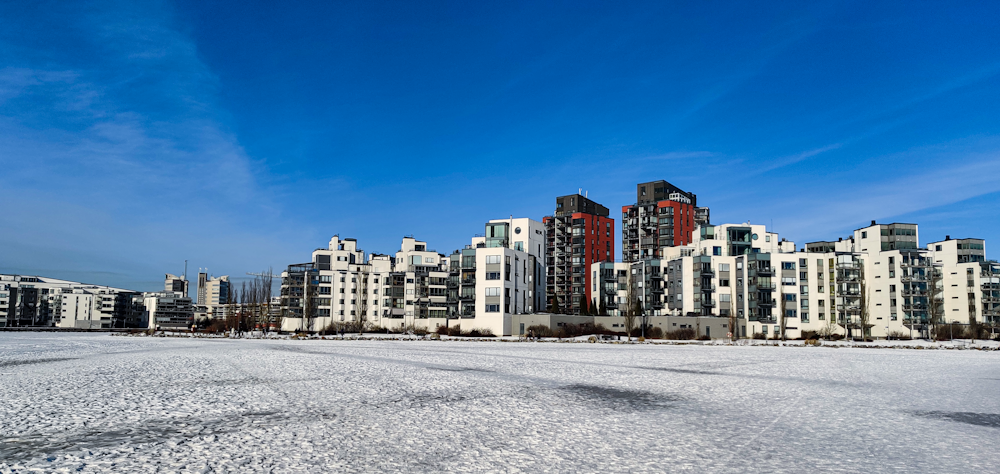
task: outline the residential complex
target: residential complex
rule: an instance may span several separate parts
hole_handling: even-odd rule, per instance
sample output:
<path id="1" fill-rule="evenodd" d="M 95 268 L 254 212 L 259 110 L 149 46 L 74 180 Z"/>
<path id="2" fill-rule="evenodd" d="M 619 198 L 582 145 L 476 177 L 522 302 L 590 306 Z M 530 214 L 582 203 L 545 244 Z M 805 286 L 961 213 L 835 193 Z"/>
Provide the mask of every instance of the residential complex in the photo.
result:
<path id="1" fill-rule="evenodd" d="M 33 276 L 0 275 L 0 326 L 39 326 L 89 329 L 133 327 L 187 328 L 196 323 L 253 312 L 249 326 L 310 333 L 375 327 L 395 331 L 455 327 L 500 335 L 517 335 L 533 324 L 599 324 L 622 331 L 634 315 L 641 318 L 640 328 L 693 329 L 702 337 L 799 337 L 809 334 L 854 337 L 930 337 L 937 326 L 948 323 L 1000 325 L 1000 263 L 986 260 L 985 241 L 974 238 L 951 238 L 920 245 L 918 224 L 873 222 L 847 235 L 797 246 L 761 223 L 710 223 L 708 207 L 698 207 L 697 196 L 662 180 L 636 184 L 636 203 L 622 207 L 622 261 L 614 261 L 616 226 L 608 208 L 581 193 L 556 197 L 554 213 L 539 220 L 523 217 L 488 220 L 468 244 L 447 254 L 429 248 L 428 243 L 406 235 L 394 253 L 365 253 L 355 239 L 333 236 L 324 248 L 315 249 L 308 262 L 289 265 L 281 274 L 280 293 L 270 301 L 266 292 L 233 306 L 236 299 L 228 276 L 214 277 L 200 270 L 195 303 L 189 298 L 187 276 L 165 275 L 163 292 L 145 293 Z"/>
<path id="2" fill-rule="evenodd" d="M 145 320 L 142 293 L 124 289 L 82 283 L 39 276 L 1 274 L 0 279 L 0 327 L 52 327 L 86 329 L 130 328 L 143 327 Z"/>

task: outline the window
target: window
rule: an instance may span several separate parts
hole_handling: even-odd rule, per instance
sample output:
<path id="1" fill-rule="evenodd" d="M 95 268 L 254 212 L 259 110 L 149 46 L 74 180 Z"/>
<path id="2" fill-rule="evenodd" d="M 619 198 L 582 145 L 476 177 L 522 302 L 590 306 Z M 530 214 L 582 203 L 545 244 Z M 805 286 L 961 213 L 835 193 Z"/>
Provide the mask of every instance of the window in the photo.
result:
<path id="1" fill-rule="evenodd" d="M 731 295 L 729 294 L 720 294 L 719 297 L 719 301 L 722 302 L 730 302 L 731 300 Z"/>
<path id="2" fill-rule="evenodd" d="M 797 311 L 793 309 L 787 309 L 785 314 L 786 318 L 794 318 L 798 317 L 796 315 Z"/>
<path id="3" fill-rule="evenodd" d="M 809 321 L 809 317 L 808 312 L 804 311 L 803 311 L 800 318 L 803 323 L 808 323 Z"/>
<path id="4" fill-rule="evenodd" d="M 500 272 L 487 272 L 486 275 L 486 280 L 500 280 Z"/>
<path id="5" fill-rule="evenodd" d="M 795 262 L 781 262 L 781 269 L 784 270 L 795 270 Z"/>
<path id="6" fill-rule="evenodd" d="M 730 280 L 728 279 L 720 279 L 719 282 L 719 286 L 722 287 L 729 287 L 730 285 Z"/>
<path id="7" fill-rule="evenodd" d="M 861 236 L 862 239 L 867 238 L 867 233 L 866 231 L 862 231 Z"/>
<path id="8" fill-rule="evenodd" d="M 720 263 L 719 266 L 719 271 L 730 271 L 730 265 L 727 263 Z"/>
<path id="9" fill-rule="evenodd" d="M 935 247 L 935 251 L 942 251 L 942 245 L 936 245 Z"/>
<path id="10" fill-rule="evenodd" d="M 501 262 L 501 256 L 499 255 L 487 255 L 486 258 L 486 263 L 489 264 L 500 264 Z"/>
<path id="11" fill-rule="evenodd" d="M 489 305 L 485 305 L 485 311 L 488 312 L 499 312 L 500 310 L 500 305 L 498 304 L 487 304 Z"/>
<path id="12" fill-rule="evenodd" d="M 818 320 L 825 320 L 825 313 L 821 312 L 819 313 L 818 314 Z"/>
<path id="13" fill-rule="evenodd" d="M 713 255 L 717 256 L 721 256 L 722 254 L 722 247 L 720 246 L 714 246 L 713 249 Z"/>
<path id="14" fill-rule="evenodd" d="M 501 296 L 501 294 L 500 287 L 488 287 L 484 290 L 486 290 L 486 296 Z"/>
<path id="15" fill-rule="evenodd" d="M 890 265 L 894 264 L 894 258 L 895 257 L 891 256 L 889 257 L 888 258 L 888 262 Z"/>
<path id="16" fill-rule="evenodd" d="M 807 266 L 807 259 L 799 259 L 799 266 L 803 268 L 806 268 Z"/>
<path id="17" fill-rule="evenodd" d="M 764 325 L 763 327 L 762 325 L 762 334 L 767 335 L 768 333 L 768 326 Z"/>

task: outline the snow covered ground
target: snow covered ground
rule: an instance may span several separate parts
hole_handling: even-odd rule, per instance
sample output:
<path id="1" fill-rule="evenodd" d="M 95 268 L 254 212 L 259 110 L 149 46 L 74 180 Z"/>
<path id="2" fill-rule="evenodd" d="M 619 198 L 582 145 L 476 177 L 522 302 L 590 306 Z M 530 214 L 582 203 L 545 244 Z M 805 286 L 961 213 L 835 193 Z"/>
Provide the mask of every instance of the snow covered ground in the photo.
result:
<path id="1" fill-rule="evenodd" d="M 680 346 L 422 341 L 343 341 L 227 340 L 115 337 L 104 334 L 0 334 L 0 472 L 40 470 L 210 472 L 450 471 L 561 472 L 625 471 L 800 472 L 810 470 L 860 472 L 998 472 L 1000 462 L 1000 352 L 785 347 Z"/>

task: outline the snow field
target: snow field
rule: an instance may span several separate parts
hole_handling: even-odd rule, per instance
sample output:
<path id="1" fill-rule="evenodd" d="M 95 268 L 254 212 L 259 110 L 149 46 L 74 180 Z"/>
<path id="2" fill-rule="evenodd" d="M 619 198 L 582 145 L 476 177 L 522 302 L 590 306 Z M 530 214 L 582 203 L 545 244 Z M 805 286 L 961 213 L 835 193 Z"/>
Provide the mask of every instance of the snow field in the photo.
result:
<path id="1" fill-rule="evenodd" d="M 228 340 L 114 337 L 102 334 L 0 334 L 0 472 L 56 471 L 233 472 L 371 471 L 636 472 L 800 472 L 806 470 L 853 472 L 993 472 L 1000 460 L 1000 355 L 996 352 L 839 349 L 798 347 L 681 346 L 460 342 Z"/>

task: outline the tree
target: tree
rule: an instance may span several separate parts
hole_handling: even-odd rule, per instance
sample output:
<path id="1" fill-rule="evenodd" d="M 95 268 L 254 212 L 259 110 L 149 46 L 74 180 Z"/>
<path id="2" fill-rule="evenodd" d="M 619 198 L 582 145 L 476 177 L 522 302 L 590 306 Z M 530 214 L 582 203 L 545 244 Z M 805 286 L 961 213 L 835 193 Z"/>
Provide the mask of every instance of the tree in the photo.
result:
<path id="1" fill-rule="evenodd" d="M 624 317 L 625 327 L 628 339 L 630 342 L 632 331 L 635 325 L 635 319 L 638 314 L 637 308 L 641 308 L 639 305 L 634 277 L 630 277 L 628 281 L 626 293 L 626 307 L 624 313 Z"/>
<path id="2" fill-rule="evenodd" d="M 548 311 L 549 313 L 554 314 L 558 314 L 559 312 L 559 308 L 557 300 L 557 296 L 553 295 L 551 299 L 550 304 Z"/>
<path id="3" fill-rule="evenodd" d="M 358 276 L 359 280 L 358 285 L 358 295 L 357 293 L 358 303 L 354 324 L 356 332 L 363 333 L 368 323 L 368 283 L 371 272 L 371 264 L 362 264 L 358 266 Z"/>
<path id="4" fill-rule="evenodd" d="M 780 337 L 782 341 L 786 341 L 786 322 L 787 316 L 786 310 L 787 302 L 787 295 L 783 292 L 783 288 L 779 287 L 778 295 L 779 299 L 779 319 Z"/>
<path id="5" fill-rule="evenodd" d="M 870 315 L 870 298 L 868 294 L 868 288 L 865 276 L 864 268 L 862 265 L 860 272 L 860 280 L 859 323 L 861 334 L 861 338 L 864 342 L 871 326 L 869 325 Z"/>
<path id="6" fill-rule="evenodd" d="M 935 268 L 932 263 L 929 267 L 929 274 L 927 280 L 927 294 L 928 304 L 927 308 L 931 334 L 937 335 L 937 325 L 943 322 L 943 301 L 940 305 L 937 296 L 941 277 L 936 266 Z"/>
<path id="7" fill-rule="evenodd" d="M 585 296 L 581 296 L 579 300 L 580 304 L 578 305 L 580 306 L 579 313 L 581 315 L 585 315 L 589 314 L 589 307 L 587 299 Z"/>
<path id="8" fill-rule="evenodd" d="M 736 312 L 733 307 L 736 301 L 735 295 L 733 295 L 734 287 L 730 287 L 730 299 L 729 320 L 729 326 L 731 337 L 731 341 L 734 342 L 739 338 L 737 331 L 737 323 Z"/>
<path id="9" fill-rule="evenodd" d="M 599 298 L 598 315 L 603 316 L 607 316 L 607 306 L 604 298 L 599 296 Z"/>

